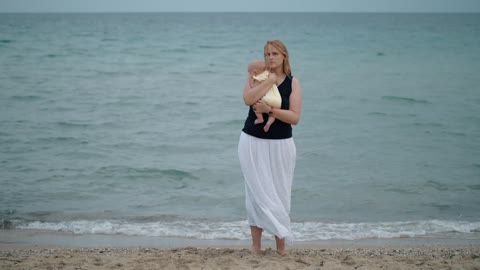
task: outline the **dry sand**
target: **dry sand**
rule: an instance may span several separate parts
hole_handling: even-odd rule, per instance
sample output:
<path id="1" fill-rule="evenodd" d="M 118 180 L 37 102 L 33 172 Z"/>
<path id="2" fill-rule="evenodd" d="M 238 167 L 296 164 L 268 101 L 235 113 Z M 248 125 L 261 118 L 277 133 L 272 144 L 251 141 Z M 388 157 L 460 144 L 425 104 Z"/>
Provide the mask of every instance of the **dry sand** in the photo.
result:
<path id="1" fill-rule="evenodd" d="M 300 248 L 290 249 L 288 255 L 283 257 L 278 256 L 275 251 L 269 248 L 260 256 L 252 256 L 247 249 L 237 248 L 197 248 L 193 247 L 173 248 L 47 248 L 43 249 L 37 247 L 37 249 L 26 249 L 0 250 L 0 269 L 166 269 L 312 269 L 414 269 L 480 269 L 480 247 L 450 247 L 390 248 Z"/>

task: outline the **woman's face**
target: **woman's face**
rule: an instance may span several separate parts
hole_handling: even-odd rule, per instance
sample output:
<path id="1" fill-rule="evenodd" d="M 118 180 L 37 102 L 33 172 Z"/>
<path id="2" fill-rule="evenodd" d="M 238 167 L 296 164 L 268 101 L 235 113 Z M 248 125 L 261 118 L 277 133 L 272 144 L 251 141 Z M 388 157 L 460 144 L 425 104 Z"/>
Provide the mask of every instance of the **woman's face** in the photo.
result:
<path id="1" fill-rule="evenodd" d="M 273 46 L 271 45 L 267 45 L 267 47 L 265 59 L 270 69 L 275 69 L 283 66 L 284 57 L 282 53 Z"/>

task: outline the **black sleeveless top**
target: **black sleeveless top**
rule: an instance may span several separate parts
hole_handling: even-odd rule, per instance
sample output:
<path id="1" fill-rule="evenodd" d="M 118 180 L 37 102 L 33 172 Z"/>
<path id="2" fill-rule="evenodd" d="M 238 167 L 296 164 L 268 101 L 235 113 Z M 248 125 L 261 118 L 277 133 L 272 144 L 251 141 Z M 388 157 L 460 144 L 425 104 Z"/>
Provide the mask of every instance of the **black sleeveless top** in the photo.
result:
<path id="1" fill-rule="evenodd" d="M 268 114 L 263 114 L 264 123 L 258 124 L 254 124 L 256 117 L 251 106 L 250 106 L 247 118 L 245 122 L 244 127 L 242 130 L 245 133 L 258 138 L 267 139 L 286 139 L 292 137 L 292 129 L 291 124 L 288 124 L 276 118 L 267 133 L 263 129 L 268 119 Z M 285 80 L 277 87 L 282 98 L 281 109 L 289 109 L 289 101 L 290 95 L 292 91 L 292 76 L 286 76 Z"/>

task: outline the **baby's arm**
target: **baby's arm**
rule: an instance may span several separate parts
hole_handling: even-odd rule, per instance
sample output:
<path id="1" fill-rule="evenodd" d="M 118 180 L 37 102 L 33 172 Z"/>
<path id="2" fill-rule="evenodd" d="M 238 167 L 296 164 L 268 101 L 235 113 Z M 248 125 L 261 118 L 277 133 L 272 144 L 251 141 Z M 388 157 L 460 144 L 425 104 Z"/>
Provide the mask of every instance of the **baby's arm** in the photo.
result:
<path id="1" fill-rule="evenodd" d="M 248 106 L 250 106 L 254 104 L 264 96 L 276 81 L 276 77 L 275 74 L 271 74 L 266 80 L 262 82 L 258 82 L 258 84 L 254 86 L 252 84 L 250 75 L 247 79 L 246 86 L 245 84 L 243 96 L 245 104 Z"/>

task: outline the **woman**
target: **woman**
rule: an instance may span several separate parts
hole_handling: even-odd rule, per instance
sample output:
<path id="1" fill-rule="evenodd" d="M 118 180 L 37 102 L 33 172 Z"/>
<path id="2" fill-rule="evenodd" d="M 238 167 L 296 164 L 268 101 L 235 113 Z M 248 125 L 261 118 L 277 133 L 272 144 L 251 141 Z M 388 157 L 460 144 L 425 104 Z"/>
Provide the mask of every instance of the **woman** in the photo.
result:
<path id="1" fill-rule="evenodd" d="M 291 190 L 296 160 L 296 150 L 292 135 L 292 125 L 298 124 L 301 112 L 301 89 L 298 79 L 292 77 L 290 68 L 288 51 L 285 45 L 279 40 L 267 41 L 264 50 L 265 61 L 271 73 L 268 79 L 253 87 L 250 85 L 251 79 L 247 78 L 244 89 L 243 96 L 246 105 L 250 106 L 249 112 L 240 136 L 238 151 L 241 168 L 245 179 L 246 195 L 246 209 L 252 237 L 252 243 L 251 254 L 256 255 L 261 254 L 261 239 L 263 230 L 275 236 L 277 252 L 281 256 L 286 255 L 285 240 L 292 241 L 292 234 L 289 215 L 290 209 Z M 282 104 L 280 109 L 272 108 L 260 100 L 273 85 L 276 84 L 282 97 Z M 278 119 L 271 126 L 266 133 L 263 128 L 269 115 Z M 263 113 L 264 120 L 263 124 L 255 124 L 255 112 Z"/>

